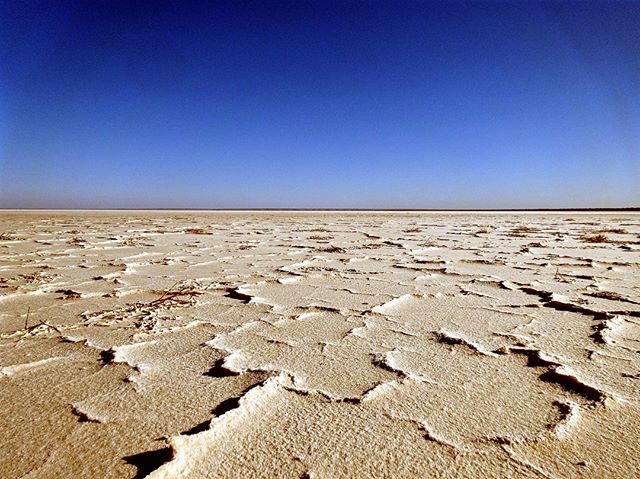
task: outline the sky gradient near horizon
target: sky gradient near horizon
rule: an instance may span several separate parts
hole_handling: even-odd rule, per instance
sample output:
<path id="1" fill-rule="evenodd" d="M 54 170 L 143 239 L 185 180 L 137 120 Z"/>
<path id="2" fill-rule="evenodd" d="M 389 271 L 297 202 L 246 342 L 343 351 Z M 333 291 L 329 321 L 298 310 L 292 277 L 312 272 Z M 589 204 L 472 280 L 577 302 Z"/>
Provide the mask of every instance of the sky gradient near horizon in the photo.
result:
<path id="1" fill-rule="evenodd" d="M 0 207 L 103 208 L 279 208 L 527 208 L 640 206 L 640 2 L 442 2 L 266 1 L 256 2 L 0 0 Z"/>

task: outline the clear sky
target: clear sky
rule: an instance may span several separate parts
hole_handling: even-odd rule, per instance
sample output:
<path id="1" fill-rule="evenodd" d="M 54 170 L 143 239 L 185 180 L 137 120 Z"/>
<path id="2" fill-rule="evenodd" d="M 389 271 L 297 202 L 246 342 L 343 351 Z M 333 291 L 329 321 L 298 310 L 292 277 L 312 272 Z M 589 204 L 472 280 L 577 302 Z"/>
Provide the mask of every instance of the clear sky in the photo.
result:
<path id="1" fill-rule="evenodd" d="M 461 208 L 611 207 L 640 206 L 640 2 L 535 2 L 265 1 L 252 2 L 0 0 L 0 207 L 163 207 L 195 208 L 256 207 Z"/>

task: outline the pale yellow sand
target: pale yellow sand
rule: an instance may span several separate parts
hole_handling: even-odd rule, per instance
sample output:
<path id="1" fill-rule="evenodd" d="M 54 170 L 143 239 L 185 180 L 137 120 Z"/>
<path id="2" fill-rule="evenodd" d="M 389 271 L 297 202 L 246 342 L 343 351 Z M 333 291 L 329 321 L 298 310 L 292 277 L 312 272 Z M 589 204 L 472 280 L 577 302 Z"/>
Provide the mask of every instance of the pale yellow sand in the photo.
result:
<path id="1" fill-rule="evenodd" d="M 311 477 L 315 478 L 366 477 L 640 477 L 640 216 L 632 214 L 462 214 L 374 213 L 4 212 L 0 222 L 0 477 Z"/>

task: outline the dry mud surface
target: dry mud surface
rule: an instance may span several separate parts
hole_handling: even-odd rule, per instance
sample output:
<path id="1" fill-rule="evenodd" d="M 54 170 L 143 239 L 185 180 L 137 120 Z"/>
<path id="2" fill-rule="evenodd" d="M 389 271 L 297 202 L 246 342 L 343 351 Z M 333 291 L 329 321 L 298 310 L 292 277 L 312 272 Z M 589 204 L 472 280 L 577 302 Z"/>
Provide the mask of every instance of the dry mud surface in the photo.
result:
<path id="1" fill-rule="evenodd" d="M 640 474 L 640 216 L 632 214 L 503 214 L 198 212 L 0 212 L 0 476 L 4 478 L 95 477 L 103 478 L 228 477 L 455 477 L 634 478 Z"/>

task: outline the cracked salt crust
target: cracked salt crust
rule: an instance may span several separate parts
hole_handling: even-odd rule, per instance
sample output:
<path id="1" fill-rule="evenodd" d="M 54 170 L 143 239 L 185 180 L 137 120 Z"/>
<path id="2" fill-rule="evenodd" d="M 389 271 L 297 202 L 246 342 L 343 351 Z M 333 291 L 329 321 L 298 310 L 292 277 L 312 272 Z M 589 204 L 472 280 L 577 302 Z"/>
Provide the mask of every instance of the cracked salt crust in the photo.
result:
<path id="1" fill-rule="evenodd" d="M 1 477 L 327 477 L 637 477 L 640 439 L 640 216 L 636 214 L 506 214 L 191 212 L 13 213 L 0 214 L 0 219 L 0 349 L 0 429 L 7 440 L 0 449 Z M 598 231 L 611 240 L 600 244 L 583 240 Z"/>

